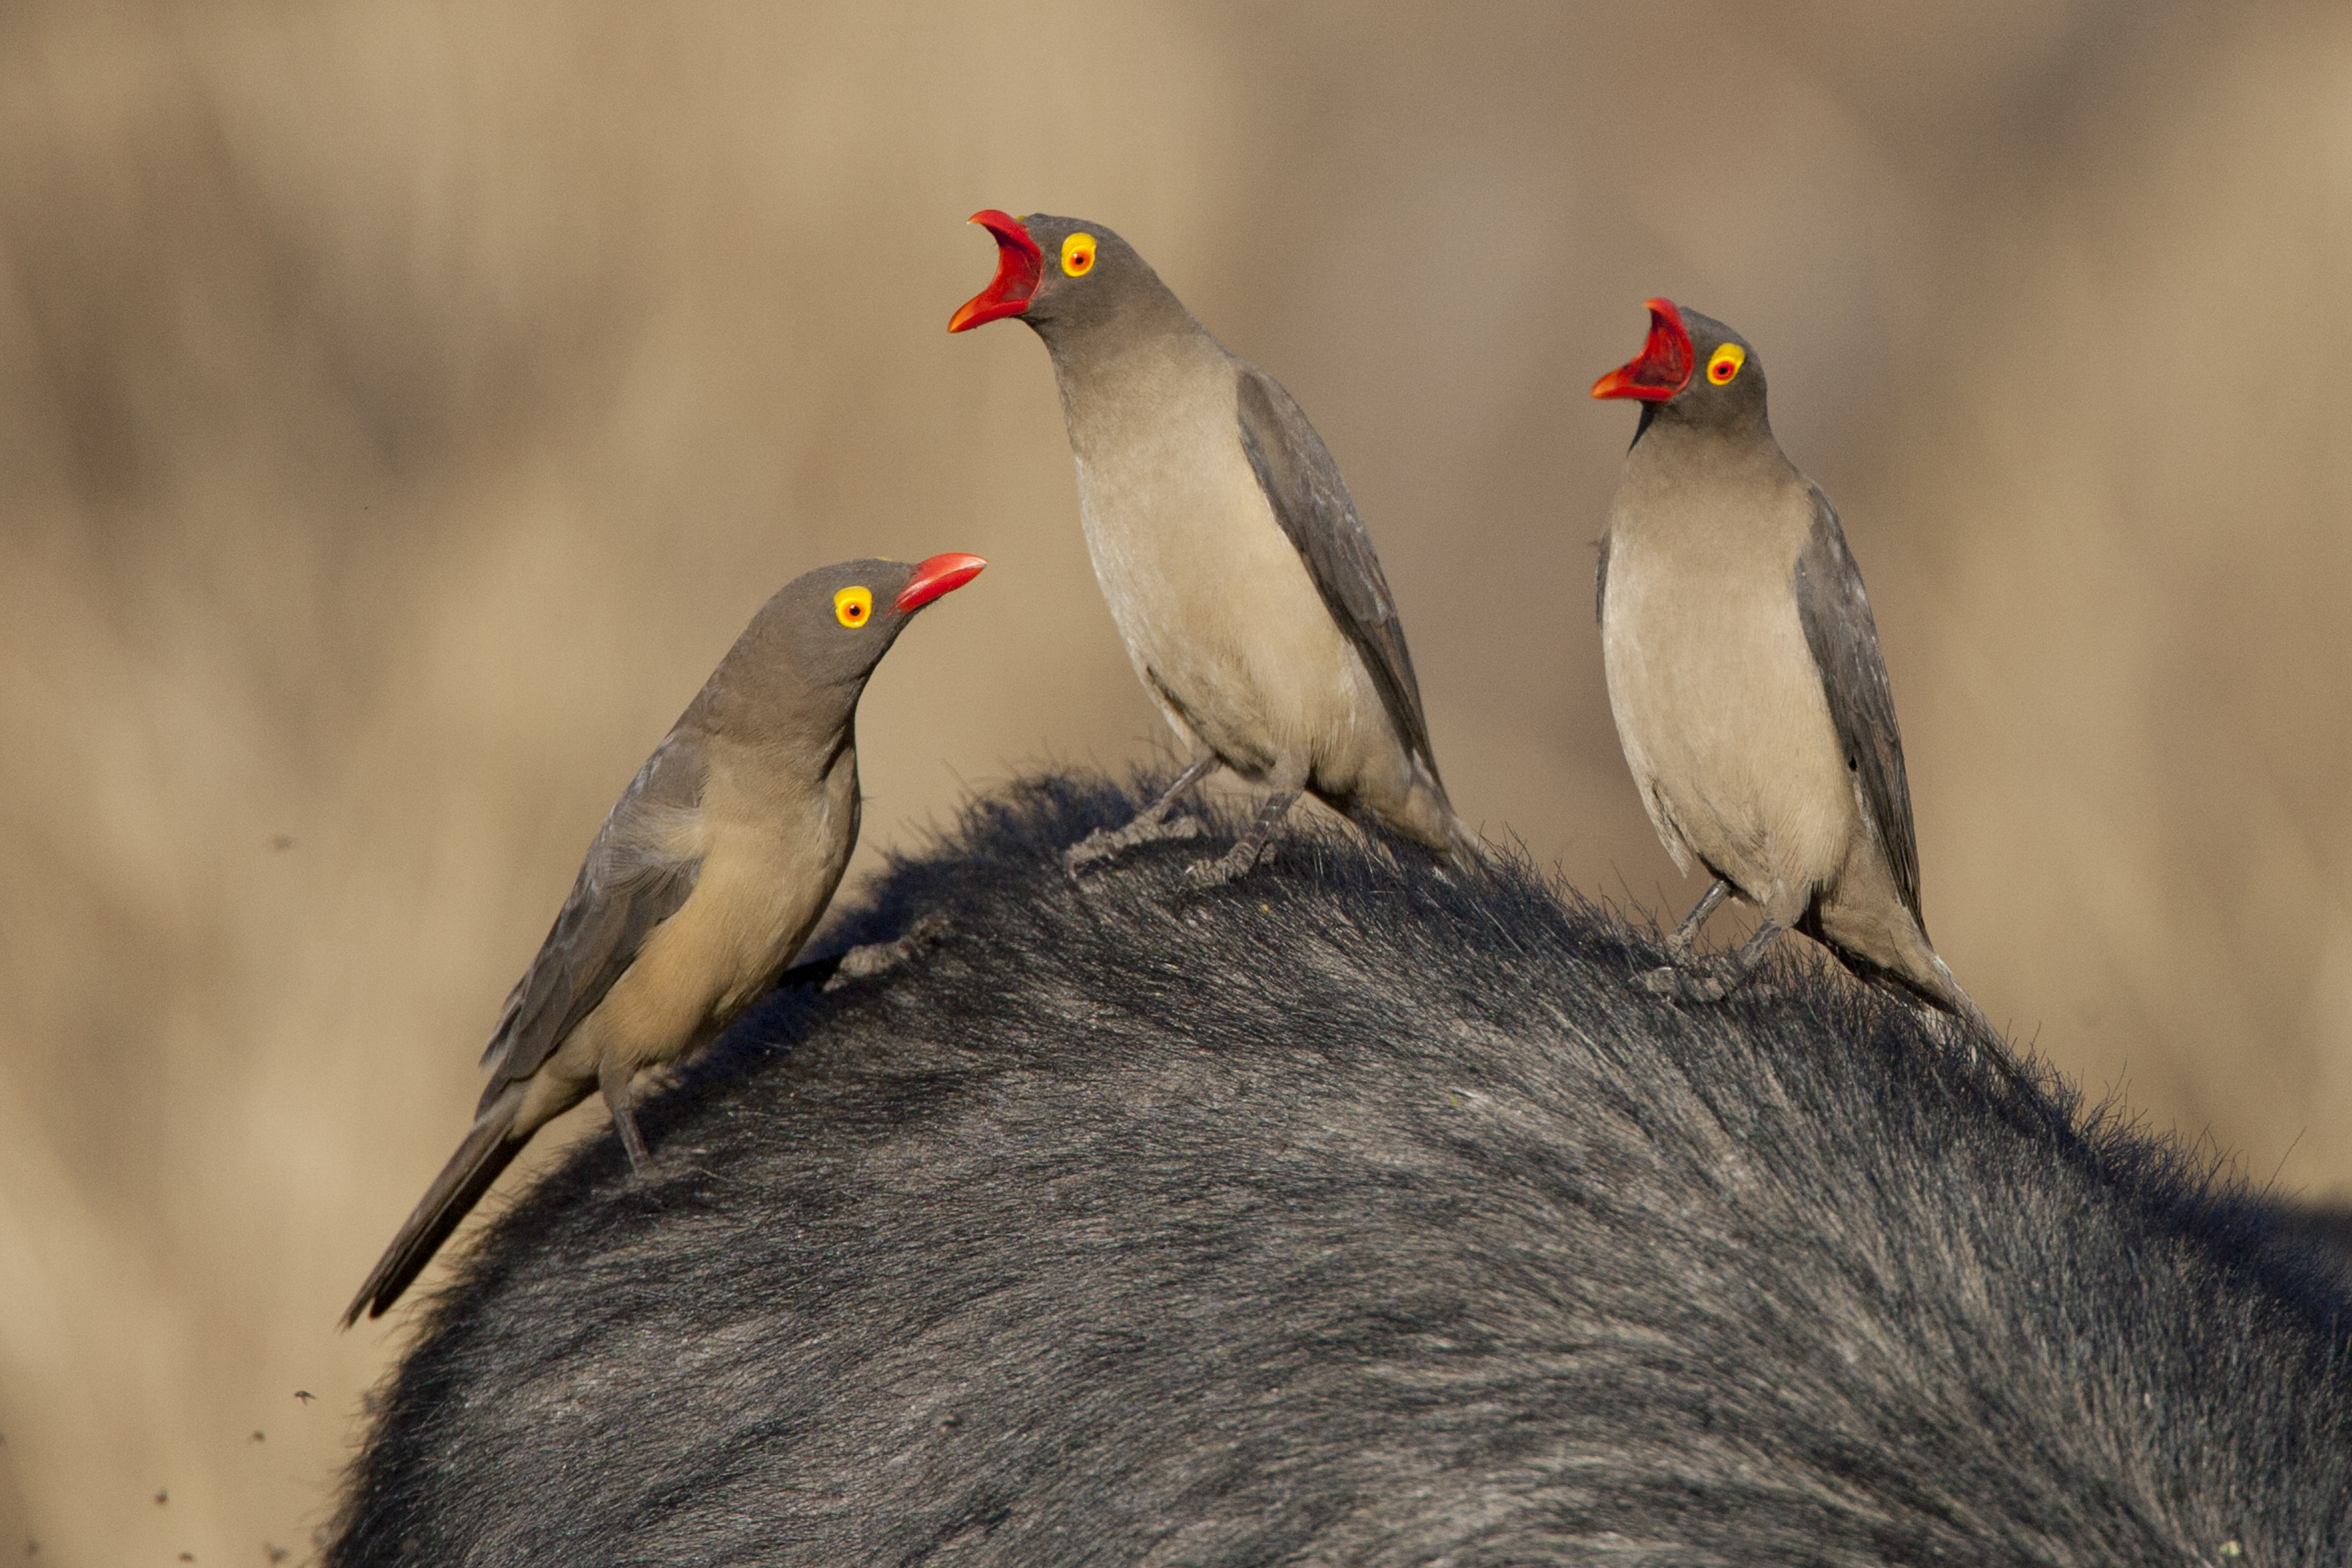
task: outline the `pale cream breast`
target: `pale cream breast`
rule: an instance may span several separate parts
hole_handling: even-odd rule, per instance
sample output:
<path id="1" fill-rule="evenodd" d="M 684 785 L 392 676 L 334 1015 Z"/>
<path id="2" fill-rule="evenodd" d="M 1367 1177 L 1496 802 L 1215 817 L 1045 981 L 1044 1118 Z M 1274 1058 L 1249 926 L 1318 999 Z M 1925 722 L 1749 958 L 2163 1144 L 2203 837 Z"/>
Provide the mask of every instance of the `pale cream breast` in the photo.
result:
<path id="1" fill-rule="evenodd" d="M 1629 764 L 1660 837 L 1684 870 L 1694 858 L 1718 868 L 1783 923 L 1801 913 L 1816 887 L 1838 875 L 1858 820 L 1833 724 L 1789 583 L 1811 521 L 1811 500 L 1791 469 L 1785 483 L 1756 485 L 1752 474 L 1729 474 L 1723 484 L 1657 483 L 1633 463 L 1612 514 L 1601 637 L 1612 707 Z"/>
<path id="2" fill-rule="evenodd" d="M 1297 551 L 1273 515 L 1240 438 L 1234 365 L 1211 340 L 1150 342 L 1090 369 L 1082 397 L 1066 397 L 1084 530 L 1103 594 L 1138 672 L 1182 738 L 1190 729 L 1244 773 L 1260 773 L 1284 757 L 1321 772 L 1360 772 L 1361 752 L 1397 751 L 1378 694 L 1351 643 L 1332 618 Z"/>
<path id="3" fill-rule="evenodd" d="M 813 787 L 751 756 L 734 759 L 714 747 L 697 817 L 702 865 L 691 897 L 651 933 L 634 963 L 558 1051 L 554 1077 L 589 1082 L 608 1058 L 639 1068 L 676 1060 L 713 1037 L 771 986 L 820 920 L 845 869 L 854 846 L 859 806 L 854 752 L 845 752 L 825 779 Z"/>

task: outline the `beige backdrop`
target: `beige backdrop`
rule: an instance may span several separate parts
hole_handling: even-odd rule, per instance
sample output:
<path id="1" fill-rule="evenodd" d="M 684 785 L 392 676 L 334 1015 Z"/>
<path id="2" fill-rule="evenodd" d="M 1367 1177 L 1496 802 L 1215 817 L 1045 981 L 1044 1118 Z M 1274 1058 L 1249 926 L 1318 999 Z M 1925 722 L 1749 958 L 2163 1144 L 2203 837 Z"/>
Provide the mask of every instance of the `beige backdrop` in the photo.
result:
<path id="1" fill-rule="evenodd" d="M 1990 1012 L 2081 1079 L 2304 1196 L 2352 1194 L 2352 813 L 2345 596 L 2352 587 L 2352 8 L 2084 0 L 1817 4 L 1156 5 L 186 5 L 22 0 L 0 12 L 0 1554 L 90 1564 L 300 1561 L 403 1320 L 338 1335 L 335 1314 L 467 1120 L 481 1037 L 615 793 L 765 594 L 801 569 L 850 554 L 981 551 L 992 571 L 911 631 L 872 687 L 863 725 L 869 847 L 909 844 L 969 791 L 1046 758 L 1118 763 L 1160 740 L 1090 579 L 1047 362 L 1017 324 L 950 339 L 945 318 L 992 270 L 977 206 L 1083 214 L 1121 229 L 1213 329 L 1301 398 L 1349 477 L 1404 607 L 1445 773 L 1471 820 L 1516 834 L 1588 891 L 1677 911 L 1689 900 L 1639 813 L 1608 721 L 1591 616 L 1592 542 L 1633 415 L 1584 390 L 1641 343 L 1643 296 L 1663 291 L 1736 322 L 1761 347 L 1785 446 L 1837 499 L 1874 591 L 1910 748 L 1929 915 L 1944 952 Z"/>

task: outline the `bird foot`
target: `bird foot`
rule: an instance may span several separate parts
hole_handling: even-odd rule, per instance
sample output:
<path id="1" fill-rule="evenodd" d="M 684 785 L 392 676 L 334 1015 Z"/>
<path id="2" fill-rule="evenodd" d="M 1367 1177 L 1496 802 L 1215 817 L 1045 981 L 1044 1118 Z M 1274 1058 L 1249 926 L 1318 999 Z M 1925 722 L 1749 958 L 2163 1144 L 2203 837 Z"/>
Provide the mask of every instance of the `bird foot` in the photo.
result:
<path id="1" fill-rule="evenodd" d="M 1259 863 L 1271 862 L 1276 852 L 1271 845 L 1257 847 L 1244 842 L 1214 859 L 1194 862 L 1186 871 L 1186 879 L 1194 889 L 1206 889 L 1223 885 L 1244 876 Z"/>
<path id="2" fill-rule="evenodd" d="M 952 927 L 945 915 L 932 913 L 922 916 L 901 936 L 888 942 L 863 944 L 844 953 L 833 973 L 824 980 L 821 989 L 828 994 L 849 983 L 879 975 L 910 962 L 920 951 L 940 942 Z"/>
<path id="3" fill-rule="evenodd" d="M 1705 1004 L 1721 1000 L 1731 987 L 1723 976 L 1702 973 L 1680 964 L 1670 964 L 1647 971 L 1639 976 L 1639 984 L 1653 994 L 1674 1000 Z"/>
<path id="4" fill-rule="evenodd" d="M 1199 837 L 1206 829 L 1198 816 L 1166 817 L 1153 824 L 1136 820 L 1119 829 L 1097 829 L 1079 843 L 1069 847 L 1065 854 L 1066 868 L 1074 879 L 1085 866 L 1110 859 L 1142 843 Z"/>

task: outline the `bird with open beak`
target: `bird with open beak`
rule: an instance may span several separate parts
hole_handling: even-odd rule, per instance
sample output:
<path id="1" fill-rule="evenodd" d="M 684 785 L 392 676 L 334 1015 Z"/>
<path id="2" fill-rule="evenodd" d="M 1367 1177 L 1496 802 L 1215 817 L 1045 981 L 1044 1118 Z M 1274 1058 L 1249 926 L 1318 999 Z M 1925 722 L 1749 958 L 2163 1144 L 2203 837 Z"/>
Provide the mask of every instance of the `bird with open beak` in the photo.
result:
<path id="1" fill-rule="evenodd" d="M 978 555 L 949 553 L 916 564 L 868 559 L 823 568 L 793 580 L 765 604 L 629 785 L 598 832 L 548 938 L 509 996 L 483 1058 L 489 1076 L 473 1126 L 350 1304 L 343 1323 L 389 1309 L 539 1127 L 600 1089 L 633 1171 L 651 1166 L 632 1108 L 637 1075 L 676 1061 L 714 1037 L 775 983 L 828 906 L 856 846 L 861 808 L 855 742 L 856 710 L 870 675 L 914 614 L 976 576 L 986 564 Z"/>
<path id="2" fill-rule="evenodd" d="M 1769 424 L 1764 371 L 1751 346 L 1727 326 L 1656 298 L 1642 354 L 1593 385 L 1594 398 L 1637 400 L 1642 413 L 1602 538 L 1596 595 L 1609 695 L 1624 753 L 1653 825 L 1679 869 L 1703 866 L 1714 881 L 1668 943 L 1677 965 L 1648 976 L 1653 988 L 1711 1000 L 1745 979 L 1778 931 L 1793 927 L 1822 942 L 1853 971 L 1961 1017 L 1980 1017 L 1929 941 L 1924 924 L 1911 805 L 1892 691 L 1862 578 L 1828 498 L 1784 456 Z M 1752 901 L 1763 921 L 1718 974 L 1695 973 L 1690 947 L 1706 918 L 1731 893 Z"/>
<path id="3" fill-rule="evenodd" d="M 974 215 L 999 246 L 995 278 L 950 318 L 950 332 L 1016 316 L 1043 339 L 1055 372 L 1076 466 L 1082 524 L 1098 581 L 1139 678 L 1187 752 L 1186 763 L 1164 795 L 1121 829 L 1099 831 L 1068 852 L 1072 871 L 1153 838 L 1191 836 L 1199 824 L 1169 814 L 1181 796 L 1221 765 L 1266 791 L 1252 826 L 1227 855 L 1192 868 L 1195 881 L 1211 884 L 1246 873 L 1265 850 L 1268 836 L 1302 792 L 1458 860 L 1477 856 L 1476 839 L 1455 815 L 1439 776 L 1411 658 L 1391 590 L 1338 468 L 1300 408 L 1278 384 L 1213 339 L 1128 242 L 1097 223 L 1039 215 L 1018 219 L 993 209 Z"/>

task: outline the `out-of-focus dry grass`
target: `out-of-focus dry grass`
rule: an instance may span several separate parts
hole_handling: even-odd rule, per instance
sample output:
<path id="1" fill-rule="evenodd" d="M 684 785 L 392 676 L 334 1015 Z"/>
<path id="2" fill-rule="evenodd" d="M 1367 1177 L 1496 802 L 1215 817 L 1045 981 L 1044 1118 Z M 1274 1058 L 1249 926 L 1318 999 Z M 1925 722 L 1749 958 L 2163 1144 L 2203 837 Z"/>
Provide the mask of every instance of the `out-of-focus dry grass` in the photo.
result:
<path id="1" fill-rule="evenodd" d="M 2352 331 L 2352 13 L 2331 4 L 1586 5 L 1426 6 L 150 5 L 59 0 L 0 12 L 0 1550 L 73 1563 L 257 1562 L 309 1542 L 395 1328 L 334 1333 L 334 1314 L 465 1123 L 480 1037 L 614 795 L 763 595 L 799 569 L 854 553 L 980 550 L 994 570 L 913 629 L 873 687 L 862 728 L 870 846 L 905 844 L 972 787 L 1044 757 L 1118 762 L 1158 740 L 1090 580 L 1045 359 L 1017 325 L 950 340 L 944 317 L 991 269 L 973 207 L 1078 212 L 1120 227 L 1215 329 L 1301 397 L 1349 475 L 1405 608 L 1446 773 L 1471 818 L 1516 832 L 1589 889 L 1677 910 L 1687 899 L 1639 815 L 1608 721 L 1591 616 L 1591 547 L 1632 417 L 1583 390 L 1639 344 L 1642 297 L 1664 291 L 1740 324 L 1769 363 L 1783 441 L 1837 499 L 1871 580 L 1907 730 L 1933 930 L 1974 994 L 2068 1070 L 2313 1196 L 2352 1189 L 2351 799 L 2351 459 L 2338 368 Z"/>

